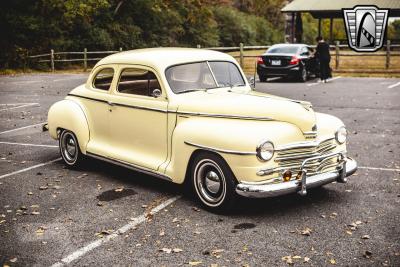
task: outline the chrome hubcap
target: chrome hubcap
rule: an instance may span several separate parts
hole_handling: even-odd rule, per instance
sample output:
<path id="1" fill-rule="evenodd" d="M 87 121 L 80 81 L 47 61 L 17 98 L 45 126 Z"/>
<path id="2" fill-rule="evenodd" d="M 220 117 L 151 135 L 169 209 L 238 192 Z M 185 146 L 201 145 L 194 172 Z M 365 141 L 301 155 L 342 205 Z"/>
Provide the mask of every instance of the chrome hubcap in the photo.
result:
<path id="1" fill-rule="evenodd" d="M 206 159 L 199 162 L 196 167 L 194 175 L 195 175 L 195 188 L 200 197 L 205 203 L 209 205 L 214 206 L 218 205 L 225 197 L 226 189 L 225 178 L 222 171 L 218 165 L 213 160 Z"/>
<path id="2" fill-rule="evenodd" d="M 77 152 L 78 150 L 76 141 L 74 137 L 71 133 L 65 133 L 62 137 L 61 143 L 61 147 L 62 153 L 65 159 L 69 162 L 74 162 L 76 159 L 78 153 Z"/>

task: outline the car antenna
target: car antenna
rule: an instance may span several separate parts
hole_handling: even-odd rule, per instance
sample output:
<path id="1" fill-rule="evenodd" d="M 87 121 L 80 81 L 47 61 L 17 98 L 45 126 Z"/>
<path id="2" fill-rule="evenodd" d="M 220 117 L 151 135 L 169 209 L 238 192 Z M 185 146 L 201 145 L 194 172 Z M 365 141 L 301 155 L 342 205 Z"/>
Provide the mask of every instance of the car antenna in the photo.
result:
<path id="1" fill-rule="evenodd" d="M 253 77 L 254 81 L 253 89 L 255 89 L 256 85 L 256 78 L 257 64 L 257 60 L 255 60 L 255 66 L 254 73 Z"/>

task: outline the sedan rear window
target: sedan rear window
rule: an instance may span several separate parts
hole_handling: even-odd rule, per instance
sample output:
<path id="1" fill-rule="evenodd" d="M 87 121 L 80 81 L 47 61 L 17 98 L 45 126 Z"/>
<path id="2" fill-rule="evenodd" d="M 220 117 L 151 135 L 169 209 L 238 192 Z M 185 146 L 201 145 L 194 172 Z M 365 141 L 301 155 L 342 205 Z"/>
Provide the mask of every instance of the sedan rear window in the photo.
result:
<path id="1" fill-rule="evenodd" d="M 106 68 L 101 70 L 96 74 L 96 75 L 93 81 L 93 87 L 96 89 L 108 91 L 110 87 L 113 79 L 114 73 L 114 69 L 110 68 Z"/>
<path id="2" fill-rule="evenodd" d="M 296 54 L 299 49 L 299 47 L 297 46 L 281 46 L 275 47 L 273 46 L 267 50 L 267 53 L 274 53 L 291 54 Z"/>

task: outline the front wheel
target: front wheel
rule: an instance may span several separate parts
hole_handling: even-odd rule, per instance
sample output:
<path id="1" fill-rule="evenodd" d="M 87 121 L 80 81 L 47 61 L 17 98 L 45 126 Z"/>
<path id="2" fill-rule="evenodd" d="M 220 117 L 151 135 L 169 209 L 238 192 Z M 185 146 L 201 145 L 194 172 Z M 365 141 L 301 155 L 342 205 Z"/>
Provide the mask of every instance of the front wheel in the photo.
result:
<path id="1" fill-rule="evenodd" d="M 218 211 L 226 211 L 232 208 L 237 198 L 237 195 L 235 191 L 236 185 L 236 180 L 231 170 L 221 157 L 211 153 L 205 152 L 196 156 L 196 157 L 191 165 L 191 183 L 195 193 L 196 193 L 198 199 L 208 208 Z"/>
<path id="2" fill-rule="evenodd" d="M 60 135 L 59 142 L 60 153 L 64 162 L 69 166 L 72 167 L 76 167 L 80 165 L 82 163 L 84 155 L 82 154 L 80 150 L 78 141 L 74 133 L 70 131 L 66 130 L 63 130 Z"/>

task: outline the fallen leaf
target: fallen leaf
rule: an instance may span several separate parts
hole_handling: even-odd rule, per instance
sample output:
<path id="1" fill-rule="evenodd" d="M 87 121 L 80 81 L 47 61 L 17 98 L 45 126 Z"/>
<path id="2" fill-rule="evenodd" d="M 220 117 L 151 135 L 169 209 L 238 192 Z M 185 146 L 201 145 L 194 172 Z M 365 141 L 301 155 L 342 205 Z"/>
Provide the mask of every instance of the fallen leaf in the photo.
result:
<path id="1" fill-rule="evenodd" d="M 310 261 L 310 258 L 308 257 L 304 257 L 304 263 L 306 263 Z"/>
<path id="2" fill-rule="evenodd" d="M 171 253 L 172 250 L 169 248 L 163 248 L 158 251 L 164 252 L 168 254 Z"/>
<path id="3" fill-rule="evenodd" d="M 293 259 L 301 259 L 303 257 L 296 255 L 291 258 Z"/>
<path id="4" fill-rule="evenodd" d="M 184 251 L 183 250 L 179 248 L 175 248 L 171 250 L 175 253 L 177 253 Z"/>
<path id="5" fill-rule="evenodd" d="M 370 236 L 368 235 L 364 235 L 360 238 L 365 239 L 370 239 Z"/>
<path id="6" fill-rule="evenodd" d="M 97 204 L 97 206 L 103 206 L 103 202 L 99 201 Z"/>
<path id="7" fill-rule="evenodd" d="M 336 260 L 335 259 L 331 259 L 329 260 L 330 264 L 335 265 L 336 265 Z"/>
<path id="8" fill-rule="evenodd" d="M 197 211 L 195 212 L 200 212 L 200 209 L 196 207 L 192 207 L 192 210 Z"/>
<path id="9" fill-rule="evenodd" d="M 123 186 L 122 188 L 118 188 L 113 191 L 117 192 L 122 192 L 123 190 Z"/>
<path id="10" fill-rule="evenodd" d="M 196 266 L 201 264 L 203 262 L 199 261 L 190 261 L 187 263 L 191 266 Z"/>
<path id="11" fill-rule="evenodd" d="M 48 186 L 40 186 L 39 189 L 42 190 L 47 190 L 48 188 Z"/>
<path id="12" fill-rule="evenodd" d="M 149 206 L 145 205 L 140 206 L 143 208 L 147 208 Z"/>
<path id="13" fill-rule="evenodd" d="M 362 224 L 362 222 L 358 220 L 358 221 L 355 222 L 356 225 L 358 225 Z"/>
<path id="14" fill-rule="evenodd" d="M 13 263 L 17 262 L 17 258 L 15 257 L 9 260 L 12 264 Z"/>
<path id="15" fill-rule="evenodd" d="M 40 215 L 40 212 L 36 211 L 32 211 L 31 214 L 32 215 Z"/>
<path id="16" fill-rule="evenodd" d="M 178 218 L 174 218 L 172 221 L 173 223 L 174 221 L 174 223 L 179 221 L 179 219 Z"/>
<path id="17" fill-rule="evenodd" d="M 284 256 L 283 258 L 282 256 L 282 261 L 286 262 L 287 264 L 292 265 L 293 263 L 292 257 L 290 256 Z"/>
<path id="18" fill-rule="evenodd" d="M 165 234 L 164 230 L 161 230 L 159 234 L 159 236 L 164 236 Z"/>
<path id="19" fill-rule="evenodd" d="M 33 192 L 28 192 L 27 195 L 33 195 Z"/>
<path id="20" fill-rule="evenodd" d="M 372 256 L 372 252 L 367 250 L 366 250 L 363 255 L 365 258 L 370 258 Z"/>
<path id="21" fill-rule="evenodd" d="M 346 233 L 350 235 L 352 235 L 352 232 L 347 230 Z"/>
<path id="22" fill-rule="evenodd" d="M 305 229 L 301 231 L 301 234 L 306 236 L 310 236 L 310 235 L 312 231 L 310 228 L 306 227 Z"/>

